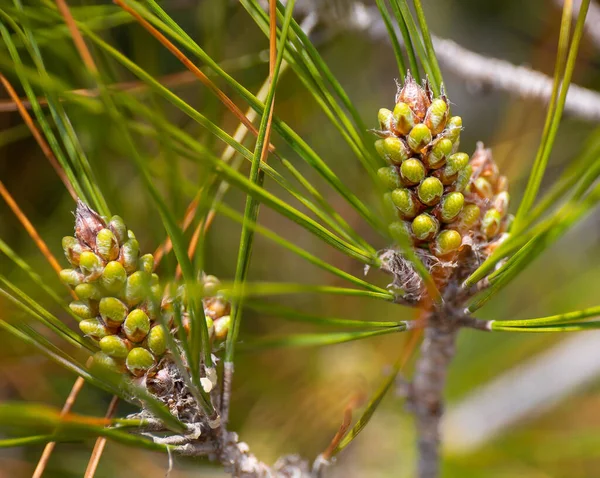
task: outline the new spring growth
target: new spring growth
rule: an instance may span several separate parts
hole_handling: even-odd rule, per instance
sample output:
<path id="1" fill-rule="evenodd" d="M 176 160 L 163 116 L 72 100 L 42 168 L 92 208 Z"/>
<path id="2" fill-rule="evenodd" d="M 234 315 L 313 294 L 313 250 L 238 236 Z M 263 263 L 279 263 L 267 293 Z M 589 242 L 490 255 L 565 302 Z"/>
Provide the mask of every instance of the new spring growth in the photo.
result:
<path id="1" fill-rule="evenodd" d="M 445 260 L 453 260 L 465 245 L 481 247 L 498 239 L 507 227 L 509 198 L 506 190 L 507 180 L 501 175 L 488 150 L 480 143 L 472 157 L 459 150 L 461 133 L 463 126 L 461 117 L 451 115 L 450 104 L 442 87 L 442 94 L 436 98 L 426 82 L 421 86 L 408 73 L 404 84 L 399 87 L 393 109 L 380 109 L 378 115 L 380 130 L 376 131 L 378 138 L 375 143 L 376 151 L 389 165 L 378 170 L 378 176 L 384 188 L 388 190 L 384 197 L 386 208 L 391 211 L 390 231 L 395 238 L 397 233 L 408 234 L 416 247 Z"/>
<path id="2" fill-rule="evenodd" d="M 158 276 L 154 272 L 154 257 L 150 254 L 140 255 L 140 247 L 134 233 L 128 229 L 121 217 L 104 218 L 79 201 L 75 214 L 75 235 L 63 238 L 62 244 L 65 256 L 72 268 L 61 270 L 60 278 L 74 290 L 78 298 L 69 305 L 71 311 L 80 320 L 79 327 L 82 333 L 96 342 L 100 350 L 95 356 L 95 362 L 137 377 L 156 373 L 163 357 L 167 352 L 167 334 L 173 333 L 173 300 L 165 295 Z M 213 276 L 203 275 L 203 301 L 209 329 L 214 340 L 224 340 L 230 327 L 229 305 L 218 293 L 219 281 Z M 185 295 L 185 287 L 181 287 L 179 301 L 181 317 L 188 317 Z M 161 323 L 161 318 L 169 325 L 167 330 Z"/>

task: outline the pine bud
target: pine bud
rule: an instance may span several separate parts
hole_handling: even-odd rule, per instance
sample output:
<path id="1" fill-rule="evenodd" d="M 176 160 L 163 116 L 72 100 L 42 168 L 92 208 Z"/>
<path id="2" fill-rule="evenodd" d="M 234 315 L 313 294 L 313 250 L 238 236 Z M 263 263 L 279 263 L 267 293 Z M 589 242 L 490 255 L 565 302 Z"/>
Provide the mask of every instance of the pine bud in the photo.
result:
<path id="1" fill-rule="evenodd" d="M 147 314 L 142 309 L 135 309 L 129 313 L 123 324 L 123 331 L 128 339 L 133 342 L 141 342 L 150 331 L 150 320 Z"/>
<path id="2" fill-rule="evenodd" d="M 109 226 L 110 230 L 113 232 L 119 244 L 122 245 L 127 239 L 127 229 L 123 220 L 120 216 L 115 215 L 110 219 Z"/>
<path id="3" fill-rule="evenodd" d="M 72 301 L 69 305 L 70 310 L 77 316 L 83 319 L 89 319 L 94 316 L 93 311 L 90 305 L 86 301 L 82 301 L 78 300 L 79 301 Z"/>
<path id="4" fill-rule="evenodd" d="M 72 269 L 62 269 L 59 274 L 61 280 L 66 284 L 73 288 L 82 283 L 84 279 L 83 274 L 76 270 Z"/>
<path id="5" fill-rule="evenodd" d="M 141 271 L 136 271 L 127 278 L 125 289 L 125 300 L 129 306 L 134 306 L 138 304 L 143 300 L 150 295 L 150 285 L 151 275 Z"/>
<path id="6" fill-rule="evenodd" d="M 460 234 L 455 230 L 450 229 L 446 229 L 437 236 L 433 245 L 433 251 L 436 256 L 443 256 L 449 254 L 458 250 L 462 244 L 462 238 Z"/>
<path id="7" fill-rule="evenodd" d="M 139 260 L 139 270 L 143 271 L 149 274 L 152 274 L 154 267 L 154 258 L 152 254 L 146 254 L 142 256 L 141 256 Z"/>
<path id="8" fill-rule="evenodd" d="M 73 267 L 77 267 L 79 264 L 79 257 L 83 249 L 80 243 L 75 237 L 71 236 L 65 236 L 62 240 L 62 245 L 65 256 L 69 262 Z"/>
<path id="9" fill-rule="evenodd" d="M 389 161 L 387 152 L 386 151 L 384 147 L 384 141 L 383 139 L 379 139 L 375 141 L 374 145 L 377 152 L 379 156 L 383 159 L 387 161 Z"/>
<path id="10" fill-rule="evenodd" d="M 96 250 L 100 257 L 101 257 L 106 261 L 110 261 L 114 260 L 118 257 L 119 253 L 119 248 L 118 244 L 117 239 L 114 234 L 110 229 L 105 228 L 99 231 L 96 238 Z"/>
<path id="11" fill-rule="evenodd" d="M 147 350 L 141 347 L 137 347 L 132 349 L 127 356 L 126 361 L 126 365 L 131 374 L 137 377 L 143 376 L 155 366 L 155 360 L 153 355 Z"/>
<path id="12" fill-rule="evenodd" d="M 83 334 L 92 338 L 95 340 L 99 340 L 106 336 L 110 334 L 110 332 L 106 326 L 99 320 L 95 318 L 85 319 L 79 322 L 79 327 Z"/>
<path id="13" fill-rule="evenodd" d="M 427 177 L 420 183 L 417 189 L 419 198 L 422 203 L 428 206 L 432 206 L 438 203 L 440 200 L 444 191 L 444 188 L 440 180 L 434 177 Z"/>
<path id="14" fill-rule="evenodd" d="M 460 137 L 460 133 L 462 129 L 462 118 L 459 116 L 453 116 L 447 121 L 446 128 L 443 133 L 444 137 L 448 138 L 452 143 L 456 143 Z"/>
<path id="15" fill-rule="evenodd" d="M 480 218 L 480 209 L 477 205 L 473 204 L 466 204 L 461 212 L 457 218 L 456 221 L 452 223 L 450 227 L 454 228 L 461 232 L 465 232 L 471 230 L 476 224 Z"/>
<path id="16" fill-rule="evenodd" d="M 108 335 L 99 340 L 99 345 L 102 352 L 111 357 L 119 359 L 123 359 L 128 356 L 131 346 L 127 340 L 120 337 L 116 335 Z"/>
<path id="17" fill-rule="evenodd" d="M 467 187 L 471 179 L 473 173 L 473 169 L 471 165 L 467 164 L 466 166 L 459 171 L 456 179 L 453 186 L 455 190 L 459 192 L 463 192 Z"/>
<path id="18" fill-rule="evenodd" d="M 479 195 L 482 199 L 491 199 L 493 196 L 493 190 L 492 186 L 487 179 L 482 177 L 478 177 L 472 184 L 472 191 Z"/>
<path id="19" fill-rule="evenodd" d="M 80 255 L 80 264 L 79 266 L 87 281 L 91 281 L 96 280 L 102 274 L 103 270 L 103 264 L 102 259 L 92 252 L 90 251 L 83 251 Z"/>
<path id="20" fill-rule="evenodd" d="M 434 238 L 437 233 L 439 229 L 439 222 L 431 215 L 427 213 L 422 213 L 415 218 L 412 223 L 412 231 L 414 235 L 418 240 L 423 241 L 428 241 Z"/>
<path id="21" fill-rule="evenodd" d="M 419 121 L 413 112 L 407 104 L 402 102 L 396 104 L 393 112 L 393 116 L 395 124 L 395 132 L 404 135 L 408 134 L 415 125 Z"/>
<path id="22" fill-rule="evenodd" d="M 75 215 L 75 235 L 79 241 L 94 249 L 96 245 L 96 234 L 102 229 L 106 227 L 105 221 L 94 211 L 81 201 L 79 200 L 77 204 Z"/>
<path id="23" fill-rule="evenodd" d="M 164 354 L 167 348 L 166 335 L 165 329 L 162 325 L 158 324 L 151 328 L 148 334 L 146 343 L 148 348 L 154 355 L 158 357 Z"/>
<path id="24" fill-rule="evenodd" d="M 495 196 L 493 200 L 493 208 L 497 210 L 502 217 L 506 216 L 508 210 L 509 200 L 509 195 L 507 191 L 502 191 Z"/>
<path id="25" fill-rule="evenodd" d="M 214 338 L 215 332 L 214 322 L 212 318 L 208 316 L 205 317 L 209 338 L 212 340 Z"/>
<path id="26" fill-rule="evenodd" d="M 74 290 L 78 298 L 84 300 L 92 299 L 93 300 L 98 300 L 101 298 L 102 294 L 99 288 L 95 284 L 89 283 L 83 283 L 76 286 Z"/>
<path id="27" fill-rule="evenodd" d="M 102 352 L 97 352 L 93 357 L 93 366 L 98 367 L 105 368 L 114 372 L 124 372 L 122 364 L 118 361 Z"/>
<path id="28" fill-rule="evenodd" d="M 448 176 L 453 176 L 465 167 L 469 162 L 469 156 L 465 153 L 458 152 L 449 156 L 445 168 L 445 174 Z"/>
<path id="29" fill-rule="evenodd" d="M 397 169 L 393 166 L 379 168 L 377 172 L 378 177 L 382 184 L 388 189 L 392 190 L 400 187 L 400 180 Z"/>
<path id="30" fill-rule="evenodd" d="M 394 164 L 400 164 L 407 159 L 411 154 L 409 149 L 404 141 L 394 136 L 389 136 L 383 141 L 383 145 L 386 155 L 387 160 Z"/>
<path id="31" fill-rule="evenodd" d="M 139 254 L 139 244 L 134 235 L 125 242 L 121 248 L 120 259 L 127 273 L 130 274 L 137 270 Z"/>
<path id="32" fill-rule="evenodd" d="M 432 133 L 434 135 L 441 133 L 445 127 L 448 116 L 448 104 L 443 98 L 438 98 L 433 100 L 427 111 L 425 119 L 425 123 Z"/>
<path id="33" fill-rule="evenodd" d="M 410 222 L 404 221 L 395 221 L 389 225 L 390 234 L 395 240 L 399 237 L 411 237 L 412 233 Z"/>
<path id="34" fill-rule="evenodd" d="M 391 197 L 394 204 L 402 218 L 407 219 L 412 219 L 417 215 L 419 207 L 415 195 L 411 190 L 404 188 L 400 188 L 395 190 L 391 193 Z"/>
<path id="35" fill-rule="evenodd" d="M 424 124 L 416 124 L 410 132 L 407 138 L 407 143 L 411 150 L 418 153 L 423 149 L 431 142 L 432 138 L 431 132 L 428 127 Z"/>
<path id="36" fill-rule="evenodd" d="M 488 239 L 490 239 L 496 235 L 500 230 L 502 218 L 500 212 L 493 208 L 486 211 L 482 219 L 481 224 L 481 229 Z"/>
<path id="37" fill-rule="evenodd" d="M 101 285 L 109 292 L 113 294 L 119 294 L 122 290 L 127 279 L 127 274 L 122 264 L 117 261 L 111 261 L 106 265 L 100 278 Z"/>
<path id="38" fill-rule="evenodd" d="M 203 294 L 205 297 L 210 296 L 215 296 L 219 291 L 221 283 L 218 278 L 212 275 L 207 275 L 202 278 L 203 288 Z"/>
<path id="39" fill-rule="evenodd" d="M 430 149 L 423 154 L 423 161 L 426 165 L 428 167 L 432 169 L 437 169 L 443 166 L 451 152 L 453 147 L 452 143 L 449 139 L 445 138 L 441 138 L 436 141 Z"/>
<path id="40" fill-rule="evenodd" d="M 442 222 L 449 223 L 455 220 L 458 216 L 462 210 L 464 205 L 464 197 L 462 193 L 458 192 L 452 192 L 443 196 L 440 205 L 440 212 L 439 216 Z"/>
<path id="41" fill-rule="evenodd" d="M 102 318 L 106 324 L 112 327 L 119 326 L 125 319 L 129 310 L 126 305 L 118 299 L 113 297 L 105 297 L 100 300 L 99 307 L 99 311 Z"/>
<path id="42" fill-rule="evenodd" d="M 227 336 L 229 329 L 231 325 L 231 316 L 227 315 L 214 320 L 214 331 L 215 337 L 219 340 L 224 340 Z"/>
<path id="43" fill-rule="evenodd" d="M 398 93 L 396 99 L 396 103 L 401 102 L 406 103 L 420 121 L 423 120 L 430 105 L 430 100 L 426 91 L 418 85 L 409 72 L 406 77 L 405 82 L 402 88 Z"/>
<path id="44" fill-rule="evenodd" d="M 378 119 L 381 129 L 385 131 L 390 131 L 392 127 L 393 121 L 393 115 L 391 110 L 385 108 L 381 108 L 378 113 Z"/>
<path id="45" fill-rule="evenodd" d="M 409 186 L 418 184 L 424 179 L 426 171 L 424 166 L 422 162 L 417 159 L 412 158 L 403 162 L 400 168 L 400 174 L 405 185 Z"/>

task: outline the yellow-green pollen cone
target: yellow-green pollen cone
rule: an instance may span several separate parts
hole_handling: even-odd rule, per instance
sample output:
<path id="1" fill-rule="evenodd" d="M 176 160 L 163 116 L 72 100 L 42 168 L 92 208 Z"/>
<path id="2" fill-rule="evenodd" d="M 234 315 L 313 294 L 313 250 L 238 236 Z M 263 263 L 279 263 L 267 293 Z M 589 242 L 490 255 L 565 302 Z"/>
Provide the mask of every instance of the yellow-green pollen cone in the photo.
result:
<path id="1" fill-rule="evenodd" d="M 446 259 L 477 242 L 485 244 L 494 242 L 505 232 L 509 222 L 509 197 L 506 191 L 507 179 L 499 174 L 490 152 L 479 143 L 473 156 L 459 150 L 463 122 L 460 116 L 452 115 L 450 104 L 442 88 L 442 93 L 436 98 L 426 81 L 422 87 L 408 74 L 396 97 L 394 109 L 381 108 L 378 115 L 380 129 L 376 131 L 378 138 L 375 143 L 376 152 L 390 165 L 378 170 L 378 176 L 385 190 L 384 204 L 390 220 L 390 235 L 408 234 L 417 248 Z"/>
<path id="2" fill-rule="evenodd" d="M 179 287 L 177 301 L 167 296 L 158 276 L 154 271 L 155 263 L 152 254 L 140 255 L 139 244 L 133 232 L 127 228 L 121 216 L 105 219 L 80 201 L 75 212 L 75 235 L 63 238 L 62 244 L 65 255 L 71 267 L 60 271 L 60 278 L 72 288 L 78 298 L 69 304 L 71 312 L 79 321 L 79 327 L 83 335 L 96 342 L 101 352 L 94 354 L 94 360 L 97 364 L 137 377 L 153 374 L 160 368 L 162 359 L 167 355 L 168 334 L 174 333 L 174 303 L 178 304 L 182 318 L 188 316 L 185 287 Z M 231 324 L 229 303 L 219 295 L 219 282 L 216 277 L 203 275 L 199 279 L 202 283 L 204 309 L 208 329 L 212 331 L 213 340 L 224 340 Z M 169 326 L 163 327 L 161 318 Z M 398 185 L 401 181 L 396 173 Z"/>

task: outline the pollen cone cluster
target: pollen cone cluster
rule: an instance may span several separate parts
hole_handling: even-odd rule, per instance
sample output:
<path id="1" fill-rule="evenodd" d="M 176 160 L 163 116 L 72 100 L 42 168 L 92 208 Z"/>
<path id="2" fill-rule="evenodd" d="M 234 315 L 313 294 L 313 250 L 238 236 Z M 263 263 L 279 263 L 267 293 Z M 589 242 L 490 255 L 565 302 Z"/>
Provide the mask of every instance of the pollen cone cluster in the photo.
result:
<path id="1" fill-rule="evenodd" d="M 173 301 L 164 296 L 158 275 L 153 273 L 154 261 L 152 254 L 140 255 L 139 244 L 132 231 L 127 229 L 121 217 L 103 218 L 83 203 L 79 201 L 75 215 L 75 235 L 64 237 L 62 243 L 65 256 L 73 268 L 61 270 L 61 279 L 73 289 L 77 297 L 69 306 L 73 313 L 80 319 L 79 326 L 83 333 L 97 342 L 100 350 L 94 357 L 96 362 L 120 371 L 127 371 L 135 377 L 147 375 L 155 370 L 161 358 L 167 351 L 166 333 L 172 333 L 173 321 Z M 204 299 L 207 324 L 217 338 L 226 335 L 229 319 L 225 315 L 228 306 L 225 301 L 209 293 Z M 180 303 L 182 320 L 187 318 L 186 303 L 184 299 Z M 213 292 L 219 284 L 217 280 L 209 276 Z M 159 319 L 162 314 L 170 328 L 166 331 Z"/>
<path id="2" fill-rule="evenodd" d="M 458 116 L 451 116 L 449 103 L 443 91 L 439 98 L 434 96 L 427 82 L 422 87 L 408 74 L 405 82 L 398 92 L 394 109 L 380 109 L 378 116 L 380 127 L 375 133 L 380 137 L 375 143 L 376 150 L 389 165 L 378 170 L 378 176 L 386 190 L 385 201 L 394 218 L 390 226 L 392 233 L 399 230 L 406 232 L 419 250 L 428 249 L 431 254 L 441 260 L 452 260 L 465 245 L 492 243 L 507 227 L 508 194 L 506 177 L 500 175 L 489 151 L 480 144 L 472 158 L 459 150 L 462 119 Z"/>

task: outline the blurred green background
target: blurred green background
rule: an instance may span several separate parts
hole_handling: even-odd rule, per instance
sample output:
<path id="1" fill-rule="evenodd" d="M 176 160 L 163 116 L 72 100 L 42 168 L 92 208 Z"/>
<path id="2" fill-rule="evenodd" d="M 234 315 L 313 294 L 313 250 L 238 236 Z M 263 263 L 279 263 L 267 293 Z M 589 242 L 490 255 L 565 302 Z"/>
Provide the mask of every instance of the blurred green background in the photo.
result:
<path id="1" fill-rule="evenodd" d="M 600 356 L 592 353 L 594 339 L 600 351 L 600 334 L 579 335 L 465 332 L 461 334 L 447 389 L 449 404 L 444 477 L 600 477 Z M 406 343 L 402 334 L 322 348 L 278 350 L 237 355 L 232 426 L 260 459 L 270 463 L 286 452 L 313 458 L 325 449 L 341 422 L 344 408 L 355 394 L 372 394 Z M 526 65 L 552 75 L 561 10 L 552 1 L 430 0 L 423 2 L 432 32 L 479 53 Z M 597 305 L 600 289 L 600 220 L 596 211 L 573 229 L 477 314 L 488 319 L 539 317 Z M 493 148 L 495 160 L 510 178 L 514 212 L 537 148 L 546 109 L 540 103 L 479 87 L 476 83 L 445 72 L 447 92 L 464 125 L 461 147 L 472 153 L 478 140 Z M 17 113 L 12 110 L 3 91 L 0 116 L 0 178 L 63 265 L 60 239 L 72 231 L 74 204 Z M 219 0 L 168 0 L 161 4 L 200 45 L 251 91 L 258 91 L 267 74 L 267 41 L 244 10 L 234 2 Z M 113 212 L 120 214 L 138 237 L 143 251 L 152 252 L 166 237 L 160 219 L 106 116 L 65 104 Z M 314 42 L 369 126 L 375 127 L 378 108 L 393 106 L 397 70 L 390 44 L 346 27 L 331 10 L 313 33 Z M 414 475 L 415 439 L 413 423 L 400 398 L 389 394 L 362 435 L 340 455 L 328 477 L 409 477 Z M 276 98 L 276 113 L 285 120 L 318 152 L 349 187 L 370 204 L 376 205 L 372 185 L 347 145 L 291 71 L 282 74 Z M 129 22 L 102 31 L 103 37 L 230 133 L 238 124 L 194 78 L 167 76 L 184 71 L 182 65 L 138 25 Z M 0 331 L 0 399 L 47 403 L 61 408 L 75 377 Z M 273 298 L 278 302 L 310 313 L 358 319 L 397 320 L 413 317 L 410 309 L 369 299 L 301 294 Z M 250 279 L 343 286 L 340 282 L 259 236 L 256 240 Z M 139 144 L 171 209 L 181 218 L 195 191 L 190 187 L 172 188 L 166 180 L 175 168 L 198 185 L 206 174 L 159 142 L 143 140 Z M 96 477 L 163 477 L 168 466 L 168 457 L 108 443 Z M 205 243 L 206 271 L 228 281 L 234 276 L 240 227 L 218 216 Z M 31 264 L 58 293 L 65 294 L 50 267 L 4 202 L 0 202 L 0 237 Z M 259 216 L 263 224 L 335 265 L 359 277 L 363 266 L 335 252 L 298 227 L 264 207 Z M 564 117 L 544 185 L 552 184 L 597 125 L 572 117 Z M 50 70 L 74 89 L 90 86 L 69 37 L 42 46 Z M 387 245 L 364 222 L 276 137 L 274 143 L 376 249 Z M 82 476 L 93 444 L 59 444 L 44 476 L 64 478 Z M 246 311 L 240 338 L 323 330 Z M 132 92 L 170 121 L 194 135 L 219 155 L 224 148 L 196 124 L 147 90 Z M 0 450 L 0 478 L 30 477 L 41 452 L 41 446 L 24 449 Z M 597 47 L 584 38 L 573 81 L 600 92 L 600 60 Z M 111 397 L 86 386 L 76 402 L 75 412 L 103 416 Z M 55 313 L 64 316 L 8 259 L 0 256 L 0 270 Z M 223 475 L 208 462 L 176 458 L 171 478 Z M 564 386 L 523 412 L 514 397 L 526 397 L 562 381 Z M 100 54 L 97 59 L 113 82 L 126 82 L 135 80 Z M 498 378 L 513 377 L 485 399 L 484 414 L 474 398 Z M 0 298 L 0 318 L 11 321 L 28 319 Z M 561 379 L 580 369 L 586 363 L 590 371 L 577 385 Z M 242 211 L 245 197 L 232 189 L 226 203 Z M 553 361 L 565 343 L 572 344 L 573 360 Z M 173 257 L 168 257 L 160 269 L 161 278 L 168 278 L 174 269 Z M 485 436 L 486 425 L 501 417 L 508 423 Z M 544 369 L 544 373 L 529 375 L 525 372 L 533 361 Z M 387 278 L 371 271 L 369 279 L 385 286 Z M 479 441 L 468 440 L 478 433 L 485 433 Z M 123 405 L 118 411 L 123 414 L 133 411 Z M 70 6 L 93 4 L 74 0 Z M 336 2 L 336 8 L 347 8 L 346 2 Z M 270 183 L 266 186 L 288 199 Z M 3 9 L 13 2 L 0 0 Z"/>

